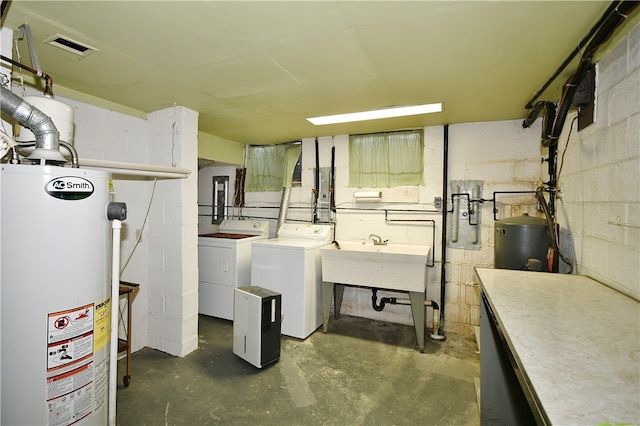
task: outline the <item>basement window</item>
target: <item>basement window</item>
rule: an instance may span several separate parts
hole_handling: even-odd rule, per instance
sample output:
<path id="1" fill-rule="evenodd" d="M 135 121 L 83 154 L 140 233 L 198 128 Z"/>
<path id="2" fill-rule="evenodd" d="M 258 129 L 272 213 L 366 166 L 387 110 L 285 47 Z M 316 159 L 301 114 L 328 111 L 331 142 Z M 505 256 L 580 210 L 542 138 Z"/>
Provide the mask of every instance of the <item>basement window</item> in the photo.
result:
<path id="1" fill-rule="evenodd" d="M 245 192 L 260 192 L 279 191 L 287 185 L 287 179 L 291 179 L 290 186 L 297 186 L 301 185 L 301 141 L 297 142 L 273 145 L 250 146 L 248 149 L 245 185 Z"/>
<path id="2" fill-rule="evenodd" d="M 423 184 L 424 142 L 423 130 L 412 130 L 358 135 L 349 136 L 349 187 L 364 187 L 375 188 L 404 186 L 408 185 L 415 186 Z"/>

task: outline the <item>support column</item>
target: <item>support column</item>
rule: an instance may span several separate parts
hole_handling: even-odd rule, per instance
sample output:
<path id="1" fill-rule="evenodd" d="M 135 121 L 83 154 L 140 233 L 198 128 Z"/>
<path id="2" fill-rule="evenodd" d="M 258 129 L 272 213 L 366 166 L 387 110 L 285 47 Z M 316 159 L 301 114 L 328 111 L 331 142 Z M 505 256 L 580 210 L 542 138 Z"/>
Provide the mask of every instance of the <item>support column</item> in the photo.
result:
<path id="1" fill-rule="evenodd" d="M 420 352 L 424 352 L 425 328 L 425 296 L 424 292 L 409 292 L 411 304 L 412 313 L 417 340 L 417 347 Z"/>

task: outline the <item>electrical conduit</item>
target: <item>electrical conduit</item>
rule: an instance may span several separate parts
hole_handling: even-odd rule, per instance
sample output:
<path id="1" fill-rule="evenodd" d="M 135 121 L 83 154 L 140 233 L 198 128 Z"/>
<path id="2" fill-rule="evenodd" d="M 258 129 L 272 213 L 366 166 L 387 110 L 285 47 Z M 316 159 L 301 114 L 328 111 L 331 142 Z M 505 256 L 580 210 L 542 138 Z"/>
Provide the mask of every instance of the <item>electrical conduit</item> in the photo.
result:
<path id="1" fill-rule="evenodd" d="M 447 208 L 446 204 L 448 196 L 448 154 L 449 132 L 449 124 L 444 124 L 443 149 L 443 192 L 442 199 L 444 203 L 442 210 L 442 223 L 441 256 L 441 270 L 440 303 L 440 318 L 438 332 L 438 336 L 432 336 L 432 338 L 438 338 L 445 339 L 444 332 L 445 299 L 446 283 L 446 260 L 447 238 L 446 230 L 447 224 Z"/>

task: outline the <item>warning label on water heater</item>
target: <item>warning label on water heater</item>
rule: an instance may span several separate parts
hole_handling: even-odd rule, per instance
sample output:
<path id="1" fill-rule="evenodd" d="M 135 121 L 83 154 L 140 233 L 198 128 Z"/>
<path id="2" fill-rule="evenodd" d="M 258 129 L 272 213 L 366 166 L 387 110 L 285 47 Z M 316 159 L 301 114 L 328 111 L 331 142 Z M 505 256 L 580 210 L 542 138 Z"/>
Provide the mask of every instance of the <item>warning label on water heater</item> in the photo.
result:
<path id="1" fill-rule="evenodd" d="M 57 177 L 49 181 L 45 186 L 45 191 L 54 198 L 65 200 L 79 200 L 84 199 L 92 195 L 94 191 L 94 186 L 91 181 L 80 177 L 68 176 L 63 176 L 61 177 Z"/>
<path id="2" fill-rule="evenodd" d="M 47 394 L 48 426 L 54 426 L 71 425 L 90 415 L 94 409 L 95 390 L 94 377 L 94 303 L 60 312 L 48 313 L 47 342 Z"/>
<path id="3" fill-rule="evenodd" d="M 66 311 L 48 314 L 48 345 L 47 370 L 48 372 L 65 366 L 69 364 L 77 363 L 93 355 L 94 345 L 93 346 L 94 330 L 94 305 L 90 304 L 78 308 Z"/>

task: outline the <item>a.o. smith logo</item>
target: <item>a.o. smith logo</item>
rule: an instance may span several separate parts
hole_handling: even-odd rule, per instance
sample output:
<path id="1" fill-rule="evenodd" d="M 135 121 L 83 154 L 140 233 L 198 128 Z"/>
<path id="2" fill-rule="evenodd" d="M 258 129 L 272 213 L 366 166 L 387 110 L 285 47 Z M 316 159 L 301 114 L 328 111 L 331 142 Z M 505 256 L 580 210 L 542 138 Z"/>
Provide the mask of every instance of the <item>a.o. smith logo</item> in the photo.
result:
<path id="1" fill-rule="evenodd" d="M 88 180 L 83 178 L 70 176 L 54 178 L 45 185 L 45 191 L 50 195 L 55 198 L 66 200 L 80 200 L 88 197 L 92 195 L 94 191 L 94 185 Z"/>

